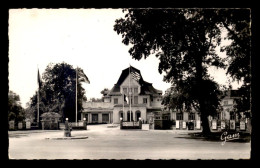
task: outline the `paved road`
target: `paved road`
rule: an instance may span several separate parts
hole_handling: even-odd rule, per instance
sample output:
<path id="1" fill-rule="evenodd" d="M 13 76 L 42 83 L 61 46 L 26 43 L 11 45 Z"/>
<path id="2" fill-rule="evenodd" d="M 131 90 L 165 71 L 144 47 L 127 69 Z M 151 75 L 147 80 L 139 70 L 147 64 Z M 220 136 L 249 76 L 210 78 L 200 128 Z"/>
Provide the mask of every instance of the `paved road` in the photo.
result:
<path id="1" fill-rule="evenodd" d="M 9 155 L 10 159 L 136 159 L 140 160 L 147 159 L 225 159 L 249 159 L 250 155 L 251 143 L 227 142 L 223 145 L 221 145 L 221 141 L 217 142 L 209 141 L 205 141 L 197 139 L 188 139 L 187 131 L 169 130 L 151 130 L 147 131 L 143 130 L 120 130 L 119 127 L 113 128 L 107 128 L 107 125 L 89 125 L 88 130 L 72 131 L 72 137 L 80 137 L 87 136 L 87 139 L 68 139 L 58 140 L 57 137 L 63 137 L 63 131 L 59 130 L 47 131 L 42 130 L 26 131 L 9 131 Z"/>

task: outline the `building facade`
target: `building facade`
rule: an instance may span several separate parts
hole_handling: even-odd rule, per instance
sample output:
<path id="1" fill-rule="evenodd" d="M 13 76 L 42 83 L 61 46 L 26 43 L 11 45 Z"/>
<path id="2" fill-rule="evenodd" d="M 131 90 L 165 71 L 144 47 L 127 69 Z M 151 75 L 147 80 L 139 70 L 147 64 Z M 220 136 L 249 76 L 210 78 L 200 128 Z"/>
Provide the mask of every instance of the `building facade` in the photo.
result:
<path id="1" fill-rule="evenodd" d="M 149 121 L 153 121 L 155 112 L 161 111 L 162 107 L 161 103 L 162 99 L 162 91 L 154 88 L 151 83 L 144 81 L 140 71 L 132 66 L 123 70 L 117 82 L 111 90 L 105 91 L 103 96 L 104 102 L 84 102 L 83 105 L 84 109 L 80 116 L 87 119 L 88 123 L 120 123 L 120 118 L 124 121 L 138 121 L 140 118 L 144 123 L 148 123 Z"/>
<path id="2" fill-rule="evenodd" d="M 164 106 L 162 104 L 162 91 L 154 88 L 151 83 L 145 81 L 142 76 L 140 70 L 139 70 L 131 66 L 123 70 L 117 82 L 112 89 L 103 92 L 103 102 L 83 102 L 83 106 L 84 110 L 81 114 L 81 119 L 86 118 L 88 123 L 112 123 L 119 124 L 121 120 L 126 121 L 137 121 L 141 119 L 143 123 L 154 123 L 154 120 L 163 120 L 163 115 L 165 120 L 172 120 L 173 129 L 201 129 L 201 122 L 200 113 L 193 109 L 190 111 L 164 110 Z M 212 130 L 218 130 L 234 128 L 240 124 L 241 118 L 244 119 L 243 113 L 240 118 L 233 110 L 236 101 L 235 100 L 240 98 L 236 90 L 229 90 L 221 101 L 221 103 L 223 110 L 214 116 L 209 116 L 209 123 Z M 245 122 L 247 125 L 247 120 Z"/>

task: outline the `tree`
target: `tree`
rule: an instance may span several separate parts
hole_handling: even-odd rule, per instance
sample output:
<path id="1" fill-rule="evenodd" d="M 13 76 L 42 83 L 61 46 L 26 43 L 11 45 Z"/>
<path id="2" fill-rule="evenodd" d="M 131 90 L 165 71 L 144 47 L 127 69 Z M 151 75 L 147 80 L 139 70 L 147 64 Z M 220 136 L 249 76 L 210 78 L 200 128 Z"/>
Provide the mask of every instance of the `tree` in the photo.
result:
<path id="1" fill-rule="evenodd" d="M 104 88 L 100 93 L 104 96 L 108 93 L 109 89 L 108 88 Z"/>
<path id="2" fill-rule="evenodd" d="M 20 99 L 19 95 L 18 95 L 12 91 L 9 91 L 8 96 L 8 118 L 9 122 L 11 120 L 15 120 L 16 123 L 20 121 L 23 121 L 25 118 L 25 112 L 22 106 L 21 107 Z"/>
<path id="3" fill-rule="evenodd" d="M 238 89 L 241 99 L 237 99 L 234 109 L 238 114 L 242 112 L 247 112 L 251 111 L 251 94 L 250 96 L 251 88 L 251 31 L 251 23 L 250 12 L 252 12 L 248 9 L 246 10 L 233 10 L 232 13 L 225 10 L 220 13 L 225 18 L 222 23 L 223 27 L 228 31 L 227 37 L 226 38 L 231 40 L 231 44 L 226 46 L 222 46 L 222 51 L 226 51 L 226 53 L 229 57 L 229 66 L 227 70 L 227 74 L 230 74 L 233 79 L 242 82 L 242 86 Z"/>
<path id="4" fill-rule="evenodd" d="M 47 66 L 43 75 L 43 81 L 42 86 L 40 90 L 40 115 L 45 112 L 55 112 L 59 113 L 62 117 L 62 121 L 65 121 L 65 118 L 69 118 L 69 120 L 74 121 L 75 119 L 75 115 L 76 105 L 75 101 L 76 99 L 75 95 L 76 91 L 76 70 L 72 66 L 68 64 L 63 62 L 55 65 L 51 63 Z M 78 68 L 78 72 L 77 79 L 78 79 L 77 86 L 77 108 L 78 112 L 82 111 L 83 109 L 82 101 L 86 101 L 87 99 L 85 95 L 85 90 L 82 86 L 83 78 L 86 78 L 86 76 L 81 68 Z M 37 112 L 36 108 L 37 104 L 37 95 L 35 94 L 31 99 L 30 106 L 31 104 L 31 108 L 34 108 L 35 113 Z"/>
<path id="5" fill-rule="evenodd" d="M 201 115 L 203 129 L 203 133 L 206 135 L 210 133 L 208 121 L 208 115 L 215 112 L 220 104 L 219 86 L 210 77 L 208 73 L 208 67 L 213 66 L 220 68 L 226 68 L 225 59 L 220 57 L 216 52 L 216 47 L 221 45 L 222 29 L 233 30 L 233 25 L 239 20 L 232 20 L 238 12 L 234 12 L 234 10 L 208 9 L 166 9 L 162 10 L 146 9 L 129 9 L 122 12 L 127 11 L 124 19 L 120 18 L 115 21 L 114 29 L 117 33 L 122 35 L 124 45 L 133 45 L 129 50 L 130 55 L 135 59 L 139 60 L 144 57 L 145 58 L 153 54 L 160 59 L 158 70 L 160 73 L 165 72 L 164 81 L 172 83 L 175 88 L 173 90 L 180 106 L 171 106 L 181 108 L 185 103 L 185 108 L 190 109 L 191 106 L 197 108 Z M 168 105 L 174 97 L 164 100 L 165 105 Z M 233 48 L 225 47 L 221 51 L 231 51 Z M 229 61 L 234 62 L 235 58 Z M 228 36 L 234 40 L 234 37 Z"/>

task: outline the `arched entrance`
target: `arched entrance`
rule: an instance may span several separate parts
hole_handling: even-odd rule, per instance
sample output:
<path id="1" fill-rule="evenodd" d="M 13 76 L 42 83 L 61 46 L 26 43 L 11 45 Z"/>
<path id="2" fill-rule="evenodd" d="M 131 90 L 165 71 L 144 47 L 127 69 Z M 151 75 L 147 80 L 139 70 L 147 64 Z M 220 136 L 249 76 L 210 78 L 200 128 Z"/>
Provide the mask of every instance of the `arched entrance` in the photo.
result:
<path id="1" fill-rule="evenodd" d="M 135 121 L 139 121 L 139 119 L 141 116 L 141 111 L 138 110 L 134 113 L 136 113 L 135 116 Z"/>
<path id="2" fill-rule="evenodd" d="M 127 121 L 130 121 L 130 111 L 127 111 Z M 131 110 L 131 121 L 133 121 L 133 112 Z"/>
<path id="3" fill-rule="evenodd" d="M 121 117 L 122 119 L 123 120 L 124 120 L 123 115 L 124 117 L 123 112 L 124 111 L 119 111 L 119 122 Z"/>

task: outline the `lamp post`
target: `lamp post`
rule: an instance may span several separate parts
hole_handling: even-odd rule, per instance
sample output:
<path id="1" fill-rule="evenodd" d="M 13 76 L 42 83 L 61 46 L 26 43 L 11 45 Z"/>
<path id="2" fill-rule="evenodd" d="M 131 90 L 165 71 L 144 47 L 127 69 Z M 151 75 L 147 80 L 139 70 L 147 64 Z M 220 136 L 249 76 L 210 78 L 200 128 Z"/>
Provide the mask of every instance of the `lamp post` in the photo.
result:
<path id="1" fill-rule="evenodd" d="M 87 130 L 87 123 L 86 118 L 83 118 L 83 125 L 85 130 Z"/>

